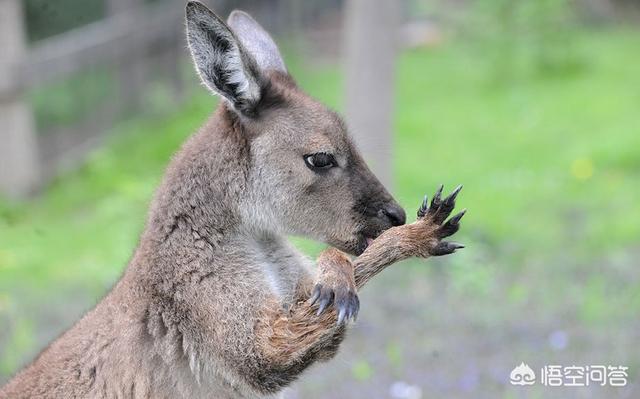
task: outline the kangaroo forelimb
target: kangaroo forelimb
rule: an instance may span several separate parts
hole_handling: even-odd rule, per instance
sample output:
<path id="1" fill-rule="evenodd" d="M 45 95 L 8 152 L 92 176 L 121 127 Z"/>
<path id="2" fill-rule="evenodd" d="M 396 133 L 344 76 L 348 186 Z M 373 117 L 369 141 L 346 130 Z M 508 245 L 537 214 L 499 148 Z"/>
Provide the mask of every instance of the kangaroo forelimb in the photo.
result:
<path id="1" fill-rule="evenodd" d="M 426 197 L 418 212 L 418 218 L 414 223 L 390 228 L 373 241 L 365 251 L 353 261 L 355 273 L 355 282 L 358 289 L 362 288 L 367 282 L 390 264 L 412 257 L 426 258 L 432 256 L 439 256 L 453 253 L 456 249 L 463 248 L 463 245 L 453 242 L 443 241 L 443 239 L 456 233 L 459 228 L 459 223 L 465 211 L 460 212 L 445 222 L 455 206 L 455 199 L 461 188 L 461 185 L 442 201 L 441 197 L 442 186 L 437 192 L 429 205 Z"/>
<path id="2" fill-rule="evenodd" d="M 355 288 L 353 269 L 350 259 L 343 253 L 331 247 L 319 256 L 317 263 L 320 272 L 316 281 L 303 280 L 298 290 L 294 304 L 288 309 L 284 309 L 279 301 L 274 300 L 264 304 L 263 312 L 256 326 L 257 344 L 264 364 L 260 372 L 265 374 L 262 382 L 274 380 L 274 385 L 278 386 L 283 382 L 293 378 L 315 360 L 327 360 L 334 356 L 345 335 L 345 321 L 356 315 L 359 305 Z M 336 306 L 328 306 L 332 301 Z"/>

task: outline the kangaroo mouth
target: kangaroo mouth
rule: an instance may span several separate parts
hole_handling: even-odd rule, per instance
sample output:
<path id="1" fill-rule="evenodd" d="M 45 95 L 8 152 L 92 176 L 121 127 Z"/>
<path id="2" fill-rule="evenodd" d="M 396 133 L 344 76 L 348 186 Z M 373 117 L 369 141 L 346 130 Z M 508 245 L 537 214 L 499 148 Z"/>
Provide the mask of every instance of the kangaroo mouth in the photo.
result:
<path id="1" fill-rule="evenodd" d="M 352 240 L 343 243 L 343 248 L 338 248 L 353 255 L 358 256 L 362 254 L 371 244 L 371 243 L 385 231 L 394 226 L 389 223 L 386 223 L 379 220 L 375 220 L 370 221 L 358 231 L 355 234 Z"/>
<path id="2" fill-rule="evenodd" d="M 361 233 L 358 235 L 357 242 L 354 254 L 358 256 L 364 252 L 371 244 L 383 231 L 380 231 L 374 234 L 370 233 Z"/>
<path id="3" fill-rule="evenodd" d="M 350 240 L 346 241 L 332 242 L 334 243 L 329 242 L 329 244 L 333 246 L 342 251 L 354 256 L 358 256 L 362 254 L 374 240 L 376 236 L 368 234 L 359 233 Z"/>

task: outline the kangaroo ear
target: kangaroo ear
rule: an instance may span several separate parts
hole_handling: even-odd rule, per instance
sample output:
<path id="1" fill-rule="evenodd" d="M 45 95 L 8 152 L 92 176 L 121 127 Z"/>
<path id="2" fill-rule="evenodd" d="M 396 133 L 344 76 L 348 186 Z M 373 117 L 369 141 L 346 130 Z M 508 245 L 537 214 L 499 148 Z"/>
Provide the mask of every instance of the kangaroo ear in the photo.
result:
<path id="1" fill-rule="evenodd" d="M 251 116 L 260 100 L 264 79 L 260 73 L 255 61 L 246 51 L 225 23 L 202 3 L 195 1 L 189 1 L 186 6 L 187 40 L 196 70 L 204 84 L 213 92 L 228 100 L 235 110 L 247 116 Z"/>
<path id="2" fill-rule="evenodd" d="M 287 73 L 283 58 L 280 53 L 276 44 L 269 34 L 247 13 L 239 10 L 234 10 L 229 16 L 227 20 L 228 25 L 247 51 L 255 60 L 262 71 L 271 70 L 276 70 L 282 72 Z"/>

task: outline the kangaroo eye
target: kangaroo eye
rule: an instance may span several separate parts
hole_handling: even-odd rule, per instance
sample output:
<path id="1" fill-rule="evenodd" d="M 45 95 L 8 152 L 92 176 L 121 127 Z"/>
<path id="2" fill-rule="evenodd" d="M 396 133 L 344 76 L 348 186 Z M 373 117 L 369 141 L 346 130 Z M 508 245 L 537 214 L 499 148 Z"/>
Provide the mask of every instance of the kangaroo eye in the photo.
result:
<path id="1" fill-rule="evenodd" d="M 329 169 L 338 165 L 333 155 L 326 153 L 314 153 L 316 154 L 305 155 L 304 158 L 306 165 L 312 170 L 316 171 Z"/>

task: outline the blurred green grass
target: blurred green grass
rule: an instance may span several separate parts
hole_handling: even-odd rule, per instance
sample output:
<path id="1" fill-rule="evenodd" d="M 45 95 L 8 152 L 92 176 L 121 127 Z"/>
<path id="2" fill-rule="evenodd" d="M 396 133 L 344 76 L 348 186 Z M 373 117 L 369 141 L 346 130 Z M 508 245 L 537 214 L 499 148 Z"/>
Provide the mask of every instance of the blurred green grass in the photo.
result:
<path id="1" fill-rule="evenodd" d="M 580 317 L 593 322 L 640 312 L 640 284 L 635 277 L 622 287 L 610 282 L 604 270 L 585 275 L 587 268 L 612 254 L 637 246 L 640 233 L 639 181 L 640 175 L 640 76 L 636 67 L 640 64 L 640 35 L 634 31 L 618 30 L 580 33 L 574 40 L 575 51 L 580 55 L 580 67 L 562 74 L 516 73 L 503 80 L 495 78 L 495 57 L 483 57 L 483 49 L 457 44 L 405 51 L 399 59 L 396 99 L 395 195 L 411 214 L 425 193 L 431 194 L 441 182 L 449 189 L 460 183 L 466 185 L 458 203 L 469 210 L 458 238 L 469 246 L 450 262 L 448 272 L 455 290 L 475 298 L 489 297 L 496 284 L 505 283 L 499 291 L 506 303 L 519 305 L 535 294 L 541 307 L 551 313 L 566 292 L 578 298 Z M 148 202 L 170 157 L 184 139 L 202 124 L 217 102 L 202 91 L 184 105 L 165 116 L 142 117 L 119 126 L 107 145 L 92 154 L 82 167 L 55 180 L 38 198 L 20 203 L 0 200 L 0 321 L 9 327 L 0 329 L 0 375 L 10 374 L 38 346 L 39 304 L 61 300 L 60 307 L 70 306 L 68 298 L 87 297 L 96 302 L 121 274 L 143 228 Z M 313 68 L 298 61 L 292 64 L 293 73 L 309 93 L 332 106 L 340 109 L 341 77 L 337 67 Z M 301 242 L 310 253 L 317 251 L 318 245 Z M 615 273 L 631 273 L 626 265 Z M 483 307 L 487 301 L 478 300 L 473 306 Z"/>

